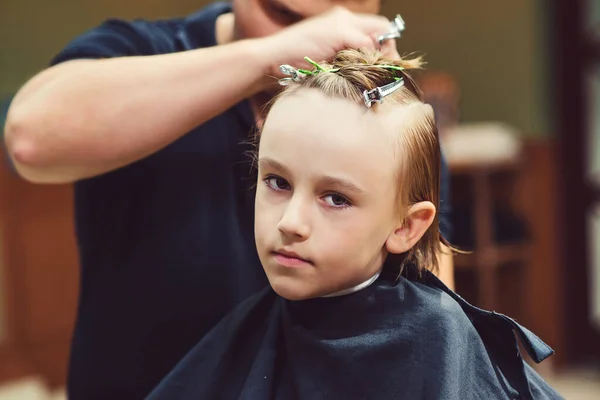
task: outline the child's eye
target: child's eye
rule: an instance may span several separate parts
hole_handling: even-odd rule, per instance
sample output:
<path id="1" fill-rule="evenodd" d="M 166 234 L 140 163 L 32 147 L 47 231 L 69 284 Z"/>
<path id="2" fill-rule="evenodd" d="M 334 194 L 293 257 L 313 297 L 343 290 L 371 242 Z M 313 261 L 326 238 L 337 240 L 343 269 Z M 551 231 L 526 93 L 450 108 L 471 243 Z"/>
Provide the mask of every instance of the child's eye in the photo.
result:
<path id="1" fill-rule="evenodd" d="M 292 188 L 291 187 L 288 182 L 284 179 L 280 177 L 276 176 L 267 176 L 264 180 L 264 181 L 271 189 L 276 190 L 282 191 L 285 190 L 289 190 Z"/>
<path id="2" fill-rule="evenodd" d="M 329 206 L 336 208 L 343 208 L 348 207 L 352 205 L 350 201 L 345 197 L 341 195 L 336 193 L 331 193 L 333 194 L 328 194 L 323 197 L 326 204 Z"/>

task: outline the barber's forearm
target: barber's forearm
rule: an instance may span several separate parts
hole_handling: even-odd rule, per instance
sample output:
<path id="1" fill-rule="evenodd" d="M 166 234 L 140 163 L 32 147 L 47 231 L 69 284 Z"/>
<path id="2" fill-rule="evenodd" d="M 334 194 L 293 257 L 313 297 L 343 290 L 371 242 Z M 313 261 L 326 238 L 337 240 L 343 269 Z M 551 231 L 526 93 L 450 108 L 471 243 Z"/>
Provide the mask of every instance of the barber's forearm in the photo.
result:
<path id="1" fill-rule="evenodd" d="M 264 47 L 260 40 L 248 40 L 227 45 L 167 55 L 96 60 L 77 60 L 58 65 L 42 72 L 25 85 L 15 98 L 9 110 L 5 132 L 7 146 L 18 171 L 27 179 L 36 182 L 68 182 L 96 175 L 121 167 L 153 153 L 172 142 L 190 130 L 219 114 L 262 88 L 268 67 Z"/>

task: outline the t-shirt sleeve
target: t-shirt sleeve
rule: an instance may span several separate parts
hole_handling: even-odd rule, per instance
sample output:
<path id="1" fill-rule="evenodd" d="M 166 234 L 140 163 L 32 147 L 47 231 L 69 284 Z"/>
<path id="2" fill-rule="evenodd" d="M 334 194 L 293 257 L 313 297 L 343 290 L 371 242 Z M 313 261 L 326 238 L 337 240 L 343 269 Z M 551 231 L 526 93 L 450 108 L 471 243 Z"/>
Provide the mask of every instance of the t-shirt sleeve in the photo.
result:
<path id="1" fill-rule="evenodd" d="M 450 200 L 450 174 L 448 164 L 442 152 L 440 176 L 440 203 L 438 212 L 439 214 L 439 228 L 442 235 L 446 240 L 451 241 L 453 228 L 452 226 L 451 213 L 452 210 Z"/>
<path id="2" fill-rule="evenodd" d="M 98 26 L 84 33 L 73 40 L 58 54 L 51 60 L 50 65 L 54 65 L 76 59 L 94 59 L 133 56 L 162 54 L 176 51 L 175 32 L 177 21 L 167 21 L 153 22 L 142 20 L 126 21 L 118 19 L 109 19 Z"/>

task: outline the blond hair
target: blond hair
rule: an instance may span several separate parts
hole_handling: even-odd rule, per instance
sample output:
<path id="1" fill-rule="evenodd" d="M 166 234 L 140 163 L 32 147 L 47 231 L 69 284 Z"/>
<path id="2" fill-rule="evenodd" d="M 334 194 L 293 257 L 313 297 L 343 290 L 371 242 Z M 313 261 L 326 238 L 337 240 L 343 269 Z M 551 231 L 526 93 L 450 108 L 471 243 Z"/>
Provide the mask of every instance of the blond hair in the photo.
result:
<path id="1" fill-rule="evenodd" d="M 392 60 L 384 58 L 379 52 L 368 52 L 360 50 L 342 50 L 332 60 L 319 64 L 326 70 L 335 70 L 335 72 L 322 72 L 307 76 L 299 82 L 295 82 L 280 93 L 265 107 L 263 115 L 267 115 L 272 105 L 280 98 L 303 88 L 317 89 L 329 97 L 346 99 L 364 105 L 363 92 L 388 84 L 399 78 L 404 79 L 404 86 L 384 99 L 382 105 L 374 104 L 371 112 L 377 112 L 380 107 L 389 107 L 389 103 L 410 107 L 411 119 L 398 134 L 398 145 L 402 152 L 402 163 L 398 169 L 398 201 L 401 206 L 398 210 L 402 219 L 406 218 L 406 211 L 409 206 L 424 201 L 432 202 L 439 210 L 440 196 L 440 171 L 441 157 L 439 141 L 432 108 L 423 102 L 421 92 L 414 81 L 405 71 L 422 68 L 422 58 Z M 420 272 L 424 269 L 438 270 L 438 255 L 441 250 L 440 242 L 449 245 L 439 232 L 439 220 L 437 211 L 433 222 L 419 241 L 409 251 L 402 255 L 398 267 L 401 274 L 406 265 L 413 264 Z M 384 67 L 394 66 L 403 68 L 403 71 Z M 260 128 L 256 138 L 256 145 L 260 137 Z"/>

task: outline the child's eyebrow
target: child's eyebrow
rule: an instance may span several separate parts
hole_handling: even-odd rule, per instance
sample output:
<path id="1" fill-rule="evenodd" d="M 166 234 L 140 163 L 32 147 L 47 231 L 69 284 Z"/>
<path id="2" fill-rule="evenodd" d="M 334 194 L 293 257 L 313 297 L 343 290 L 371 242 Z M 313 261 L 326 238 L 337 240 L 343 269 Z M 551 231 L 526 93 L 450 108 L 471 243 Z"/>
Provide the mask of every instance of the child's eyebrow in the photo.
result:
<path id="1" fill-rule="evenodd" d="M 355 193 L 356 194 L 363 194 L 365 191 L 361 188 L 352 182 L 348 180 L 341 178 L 337 178 L 329 176 L 322 176 L 319 181 L 323 186 L 340 188 L 342 190 Z"/>
<path id="2" fill-rule="evenodd" d="M 266 168 L 270 167 L 272 169 L 284 172 L 287 172 L 288 170 L 284 165 L 279 162 L 275 160 L 270 158 L 264 157 L 265 158 L 260 158 L 258 161 L 258 166 L 261 168 Z"/>
<path id="3" fill-rule="evenodd" d="M 332 188 L 336 188 L 357 194 L 361 194 L 365 193 L 365 190 L 361 188 L 354 183 L 347 179 L 323 175 L 324 176 L 319 176 L 317 180 L 320 186 L 323 186 Z M 258 164 L 260 168 L 268 168 L 285 173 L 289 173 L 289 170 L 281 163 L 273 159 L 266 157 L 258 159 Z"/>

